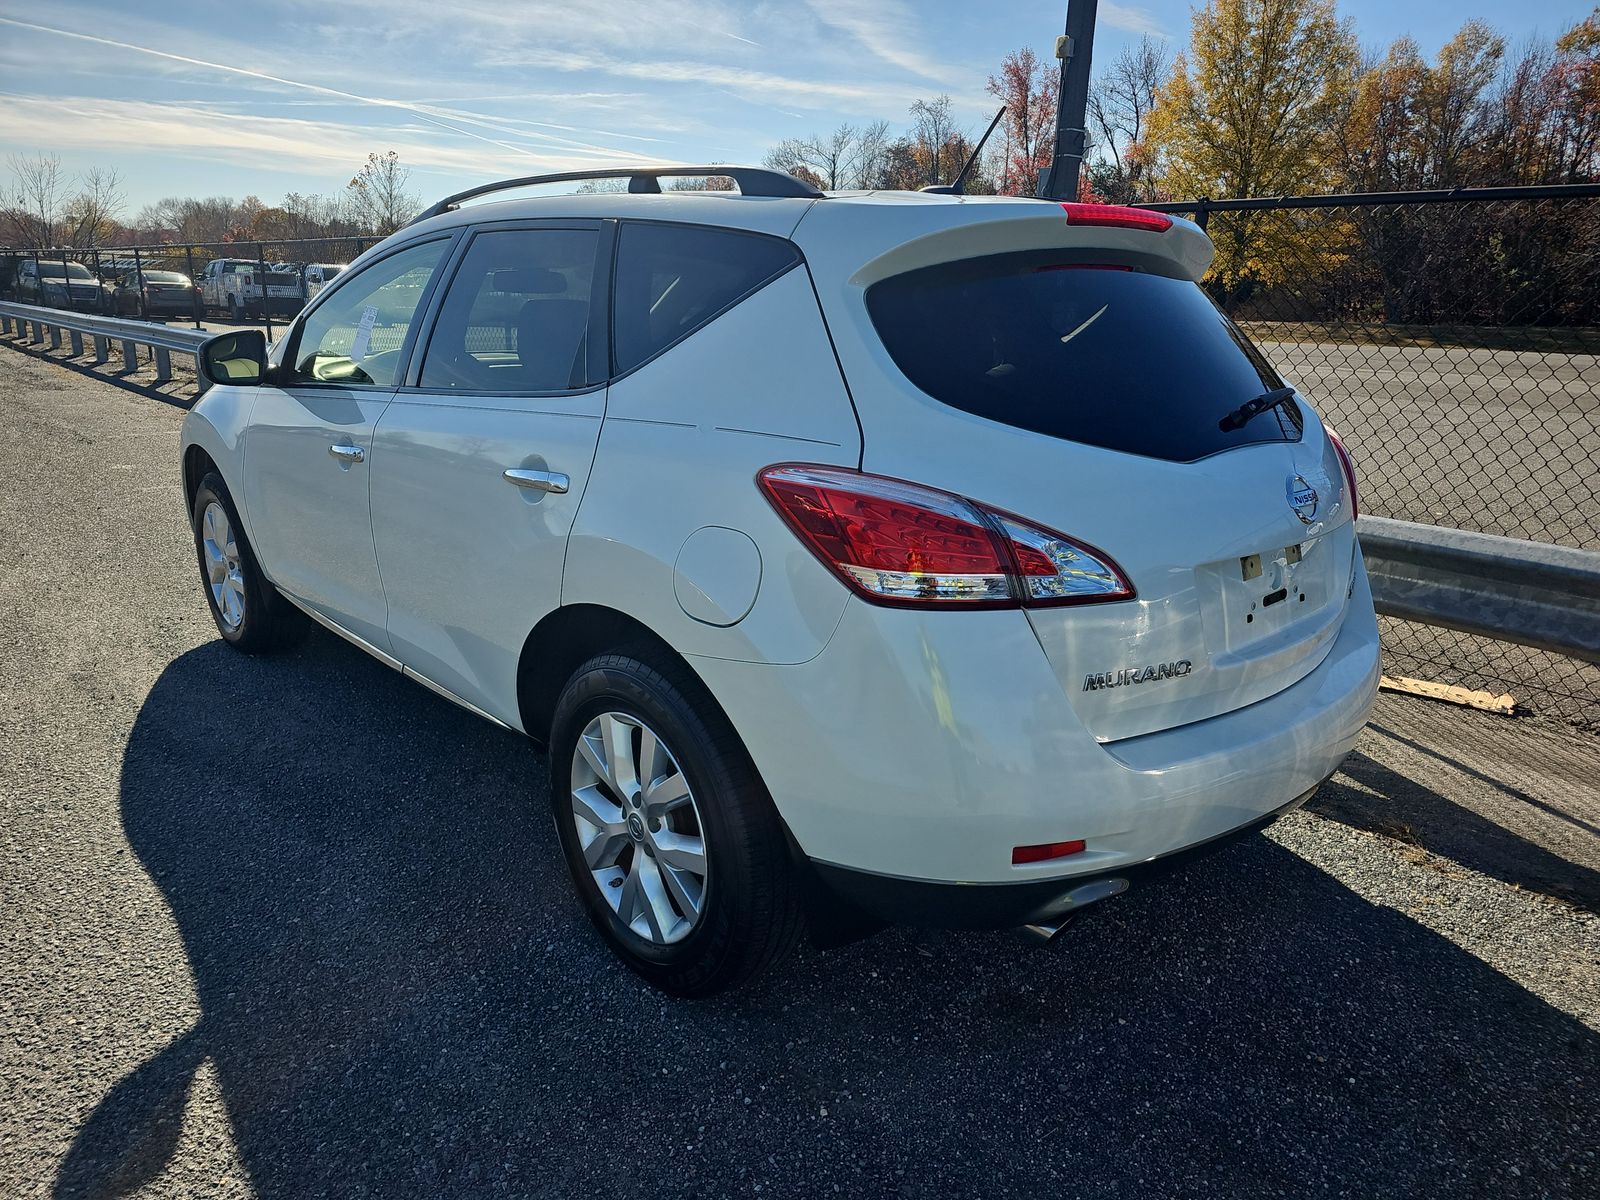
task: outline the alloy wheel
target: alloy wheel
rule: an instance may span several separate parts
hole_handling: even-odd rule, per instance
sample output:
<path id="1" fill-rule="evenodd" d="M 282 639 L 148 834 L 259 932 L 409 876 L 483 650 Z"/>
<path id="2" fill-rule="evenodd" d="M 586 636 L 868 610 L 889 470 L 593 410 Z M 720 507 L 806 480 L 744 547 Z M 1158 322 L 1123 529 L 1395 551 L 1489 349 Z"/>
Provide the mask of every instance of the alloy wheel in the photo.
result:
<path id="1" fill-rule="evenodd" d="M 707 880 L 707 859 L 703 828 L 693 793 L 677 760 L 665 743 L 635 716 L 613 711 L 600 714 L 588 723 L 574 749 L 571 771 L 571 802 L 580 851 L 598 889 L 616 915 L 635 934 L 658 946 L 680 941 L 690 933 L 702 916 Z"/>
<path id="2" fill-rule="evenodd" d="M 228 630 L 237 630 L 243 622 L 245 609 L 245 589 L 237 541 L 226 512 L 218 501 L 212 499 L 203 511 L 201 525 L 201 543 L 206 574 L 214 606 Z"/>

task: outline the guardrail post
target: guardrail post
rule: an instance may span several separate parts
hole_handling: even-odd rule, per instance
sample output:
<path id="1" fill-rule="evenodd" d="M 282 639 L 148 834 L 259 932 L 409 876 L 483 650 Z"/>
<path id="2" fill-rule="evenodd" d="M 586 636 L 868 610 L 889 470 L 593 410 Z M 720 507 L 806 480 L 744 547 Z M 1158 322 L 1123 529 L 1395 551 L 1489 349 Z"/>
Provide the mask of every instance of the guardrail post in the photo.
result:
<path id="1" fill-rule="evenodd" d="M 153 347 L 157 376 L 157 383 L 163 384 L 171 381 L 171 368 L 170 351 L 163 347 Z"/>
<path id="2" fill-rule="evenodd" d="M 49 340 L 50 348 L 58 351 L 61 347 L 61 333 L 62 331 L 60 326 L 53 325 L 49 327 Z"/>
<path id="3" fill-rule="evenodd" d="M 11 334 L 11 318 L 0 313 L 0 333 Z"/>
<path id="4" fill-rule="evenodd" d="M 70 335 L 71 357 L 81 357 L 84 352 L 83 334 L 77 330 L 71 330 Z"/>
<path id="5" fill-rule="evenodd" d="M 101 335 L 92 335 L 94 351 L 94 364 L 98 365 L 106 362 L 109 356 L 109 339 Z"/>
<path id="6" fill-rule="evenodd" d="M 31 344 L 37 344 L 42 343 L 45 339 L 45 334 L 44 327 L 41 322 L 36 319 L 32 322 L 32 336 L 29 340 Z"/>
<path id="7" fill-rule="evenodd" d="M 137 350 L 136 343 L 132 340 L 123 340 L 121 344 L 125 372 L 130 373 L 137 371 L 138 367 Z"/>

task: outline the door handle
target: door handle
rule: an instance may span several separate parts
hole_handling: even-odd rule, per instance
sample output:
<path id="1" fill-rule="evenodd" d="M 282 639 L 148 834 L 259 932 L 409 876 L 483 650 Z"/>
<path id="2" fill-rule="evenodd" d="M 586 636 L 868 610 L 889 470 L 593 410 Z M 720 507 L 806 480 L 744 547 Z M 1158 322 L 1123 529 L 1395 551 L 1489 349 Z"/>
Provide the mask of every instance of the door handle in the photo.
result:
<path id="1" fill-rule="evenodd" d="M 568 492 L 570 485 L 570 477 L 564 473 L 531 469 L 514 468 L 503 471 L 503 478 L 521 488 L 551 493 L 563 494 Z"/>
<path id="2" fill-rule="evenodd" d="M 342 461 L 353 463 L 364 463 L 365 453 L 362 448 L 354 445 L 336 443 L 329 446 L 329 454 L 333 457 Z"/>

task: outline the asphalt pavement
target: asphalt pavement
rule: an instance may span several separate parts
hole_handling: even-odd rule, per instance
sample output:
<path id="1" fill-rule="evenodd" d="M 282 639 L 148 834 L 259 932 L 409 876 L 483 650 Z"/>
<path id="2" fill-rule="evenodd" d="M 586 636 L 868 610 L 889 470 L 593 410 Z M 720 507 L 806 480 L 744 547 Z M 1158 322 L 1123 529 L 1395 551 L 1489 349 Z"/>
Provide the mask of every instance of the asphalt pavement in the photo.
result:
<path id="1" fill-rule="evenodd" d="M 0 346 L 0 1196 L 871 1196 L 1594 1197 L 1600 1179 L 1600 743 L 1564 728 L 1386 696 L 1356 754 L 1306 811 L 1164 881 L 1101 905 L 1045 950 L 1005 935 L 896 930 L 827 954 L 808 952 L 763 986 L 704 1003 L 672 1001 L 645 988 L 601 947 L 577 908 L 548 818 L 542 759 L 524 741 L 475 719 L 319 631 L 288 656 L 247 660 L 220 643 L 206 613 L 178 492 L 178 405 Z"/>

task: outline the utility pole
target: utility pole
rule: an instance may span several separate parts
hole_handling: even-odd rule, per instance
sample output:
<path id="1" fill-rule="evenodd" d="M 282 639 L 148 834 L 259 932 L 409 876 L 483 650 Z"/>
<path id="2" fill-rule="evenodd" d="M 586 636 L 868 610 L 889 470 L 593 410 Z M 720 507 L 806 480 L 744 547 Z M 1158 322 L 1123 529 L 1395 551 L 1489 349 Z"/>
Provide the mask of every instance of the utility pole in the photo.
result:
<path id="1" fill-rule="evenodd" d="M 1056 55 L 1061 62 L 1054 150 L 1050 167 L 1042 175 L 1038 193 L 1041 198 L 1076 200 L 1080 173 L 1086 145 L 1086 114 L 1093 38 L 1097 11 L 1097 0 L 1068 0 L 1065 35 L 1057 40 Z"/>

